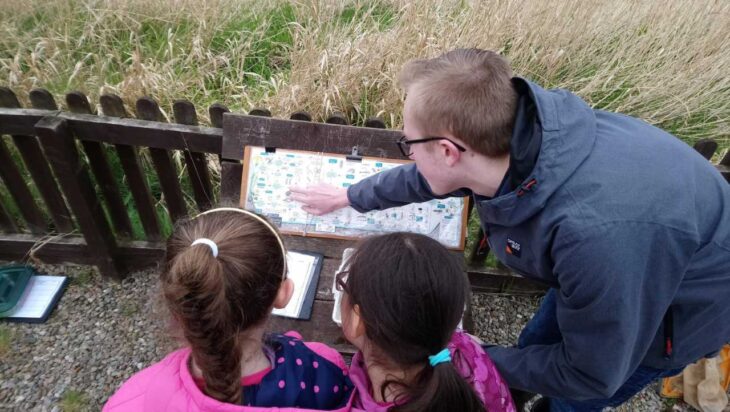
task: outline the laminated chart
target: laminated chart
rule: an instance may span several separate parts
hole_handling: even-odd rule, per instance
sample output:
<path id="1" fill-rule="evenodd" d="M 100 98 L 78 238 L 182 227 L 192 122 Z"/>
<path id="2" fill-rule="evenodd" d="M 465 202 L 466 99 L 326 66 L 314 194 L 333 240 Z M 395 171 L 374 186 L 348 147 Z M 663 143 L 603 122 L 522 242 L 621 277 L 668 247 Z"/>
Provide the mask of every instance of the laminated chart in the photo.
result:
<path id="1" fill-rule="evenodd" d="M 315 216 L 307 213 L 301 209 L 301 203 L 288 200 L 288 188 L 294 185 L 305 186 L 322 182 L 345 188 L 376 173 L 404 164 L 408 161 L 364 157 L 360 159 L 351 160 L 343 155 L 278 149 L 269 153 L 262 147 L 245 147 L 241 197 L 243 207 L 266 216 L 284 233 L 337 238 L 354 238 L 397 231 L 415 232 L 432 237 L 451 249 L 463 249 L 466 229 L 466 198 L 450 198 L 419 203 L 361 214 L 349 206 L 324 216 Z"/>

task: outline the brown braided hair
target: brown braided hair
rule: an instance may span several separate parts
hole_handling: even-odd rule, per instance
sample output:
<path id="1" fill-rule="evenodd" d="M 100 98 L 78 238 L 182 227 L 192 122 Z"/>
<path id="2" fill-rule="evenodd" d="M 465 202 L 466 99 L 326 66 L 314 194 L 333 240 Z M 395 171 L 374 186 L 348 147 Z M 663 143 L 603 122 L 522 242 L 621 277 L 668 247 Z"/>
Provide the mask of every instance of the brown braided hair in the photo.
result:
<path id="1" fill-rule="evenodd" d="M 206 394 L 223 402 L 238 404 L 243 402 L 240 382 L 241 350 L 245 330 L 267 319 L 282 281 L 285 258 L 274 231 L 251 215 L 234 211 L 217 211 L 179 223 L 167 243 L 165 265 L 161 275 L 161 287 L 164 299 L 175 321 L 192 350 L 192 357 L 202 372 Z M 218 256 L 214 257 L 211 248 L 204 244 L 190 245 L 198 238 L 209 238 L 218 245 Z"/>

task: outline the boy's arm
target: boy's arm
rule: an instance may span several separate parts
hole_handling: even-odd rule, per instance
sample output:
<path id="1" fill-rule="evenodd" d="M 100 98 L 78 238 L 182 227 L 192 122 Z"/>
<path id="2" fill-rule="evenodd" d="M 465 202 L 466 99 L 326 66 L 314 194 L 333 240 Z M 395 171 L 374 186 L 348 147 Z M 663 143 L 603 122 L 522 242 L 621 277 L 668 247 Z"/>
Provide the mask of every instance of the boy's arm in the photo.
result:
<path id="1" fill-rule="evenodd" d="M 472 193 L 467 189 L 463 189 L 441 196 L 434 195 L 426 180 L 418 171 L 415 163 L 409 163 L 377 174 L 367 178 L 348 188 L 347 193 L 350 205 L 356 210 L 361 213 L 373 210 L 381 210 L 397 206 L 428 201 L 434 199 L 468 196 Z"/>
<path id="2" fill-rule="evenodd" d="M 434 195 L 426 181 L 417 170 L 415 163 L 412 163 L 381 172 L 362 180 L 346 189 L 325 184 L 314 185 L 307 187 L 291 187 L 289 199 L 302 203 L 302 210 L 315 215 L 321 215 L 329 213 L 344 207 L 349 206 L 362 213 L 373 210 L 382 210 L 387 208 L 426 201 L 437 198 L 458 197 L 471 195 L 471 190 L 463 189 L 441 196 Z"/>
<path id="3" fill-rule="evenodd" d="M 555 241 L 560 245 L 553 247 L 554 270 L 560 285 L 556 302 L 557 321 L 563 340 L 557 344 L 528 346 L 524 348 L 492 347 L 485 349 L 510 387 L 550 396 L 576 400 L 603 399 L 613 396 L 631 374 L 640 364 L 653 341 L 697 244 L 692 235 L 647 223 L 629 222 L 584 229 L 583 235 Z"/>

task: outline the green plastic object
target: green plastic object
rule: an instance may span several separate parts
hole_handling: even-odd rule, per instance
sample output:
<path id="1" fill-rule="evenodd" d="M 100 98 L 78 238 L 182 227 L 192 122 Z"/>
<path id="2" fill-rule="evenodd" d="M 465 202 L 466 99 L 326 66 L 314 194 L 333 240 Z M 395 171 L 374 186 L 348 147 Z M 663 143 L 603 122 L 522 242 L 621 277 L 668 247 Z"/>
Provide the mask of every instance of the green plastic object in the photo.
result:
<path id="1" fill-rule="evenodd" d="M 28 282 L 34 271 L 30 266 L 18 265 L 0 266 L 0 318 L 7 312 L 14 308 L 23 293 Z"/>

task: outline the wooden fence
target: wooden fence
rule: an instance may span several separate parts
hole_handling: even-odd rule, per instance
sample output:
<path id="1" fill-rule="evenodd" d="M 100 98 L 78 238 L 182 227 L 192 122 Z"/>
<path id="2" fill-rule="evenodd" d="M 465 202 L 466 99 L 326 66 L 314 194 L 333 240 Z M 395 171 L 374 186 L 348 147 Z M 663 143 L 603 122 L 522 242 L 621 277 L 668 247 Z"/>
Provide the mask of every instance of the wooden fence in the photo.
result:
<path id="1" fill-rule="evenodd" d="M 10 135 L 0 139 L 0 177 L 10 198 L 0 203 L 0 260 L 36 259 L 48 263 L 66 262 L 96 265 L 104 276 L 121 280 L 127 272 L 158 264 L 164 253 L 162 222 L 175 220 L 209 208 L 219 202 L 238 202 L 242 165 L 238 146 L 224 143 L 222 126 L 227 107 L 218 103 L 207 108 L 213 128 L 198 125 L 196 109 L 189 101 L 175 101 L 172 106 L 174 123 L 167 123 L 156 101 L 145 96 L 136 101 L 136 118 L 130 117 L 119 96 L 111 94 L 100 96 L 99 103 L 104 115 L 97 115 L 86 96 L 78 91 L 65 95 L 65 110 L 61 110 L 48 91 L 34 88 L 28 96 L 33 108 L 22 108 L 15 94 L 9 88 L 0 88 L 0 135 Z M 475 290 L 509 290 L 513 292 L 529 292 L 536 290 L 536 285 L 503 269 L 485 269 L 481 263 L 489 251 L 486 242 L 480 242 L 467 259 L 469 276 Z M 342 133 L 381 138 L 391 138 L 396 132 L 384 130 L 385 125 L 381 119 L 371 118 L 361 127 L 342 127 Z M 299 111 L 290 116 L 299 129 L 298 138 L 306 138 L 307 134 L 323 133 L 307 112 Z M 182 155 L 191 193 L 184 193 L 180 183 L 182 175 L 172 160 L 177 151 Z M 717 143 L 703 140 L 694 147 L 708 159 L 715 153 Z M 216 192 L 209 162 L 220 162 L 221 177 L 220 192 Z M 349 121 L 343 114 L 336 113 L 326 118 L 326 123 L 347 126 Z M 730 153 L 717 166 L 730 182 Z M 159 184 L 159 191 L 151 191 L 147 177 L 153 171 Z M 245 116 L 225 116 L 250 125 L 256 124 L 256 118 Z M 142 150 L 149 154 L 153 170 L 147 170 L 140 158 Z M 133 220 L 141 223 L 143 239 L 134 239 Z M 249 116 L 271 117 L 266 109 L 253 109 Z M 341 144 L 330 136 L 319 140 L 337 146 Z M 137 218 L 130 217 L 128 203 Z M 125 203 L 124 192 L 132 199 Z M 161 202 L 165 208 L 155 208 Z"/>

